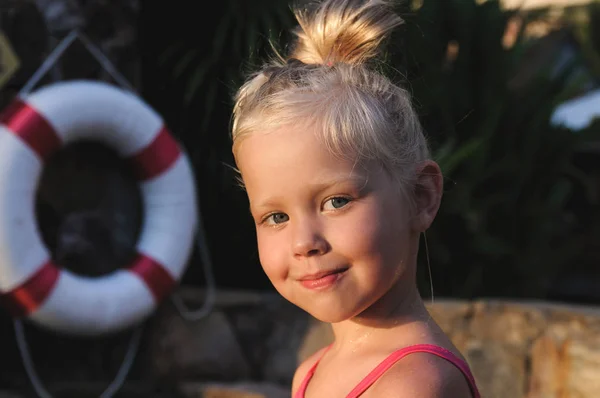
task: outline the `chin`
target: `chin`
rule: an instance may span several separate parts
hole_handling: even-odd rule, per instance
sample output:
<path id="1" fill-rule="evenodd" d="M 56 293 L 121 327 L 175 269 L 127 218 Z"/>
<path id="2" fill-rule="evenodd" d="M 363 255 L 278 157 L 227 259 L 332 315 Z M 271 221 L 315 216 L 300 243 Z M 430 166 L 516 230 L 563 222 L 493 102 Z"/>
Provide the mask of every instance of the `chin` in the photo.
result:
<path id="1" fill-rule="evenodd" d="M 307 299 L 302 293 L 298 295 L 285 290 L 276 288 L 283 298 L 301 309 L 319 321 L 329 323 L 337 323 L 345 321 L 359 315 L 364 309 L 356 302 L 351 302 L 352 300 L 347 298 L 331 296 L 328 297 L 325 292 L 322 297 L 318 298 Z"/>
<path id="2" fill-rule="evenodd" d="M 331 323 L 337 323 L 345 321 L 352 318 L 357 315 L 361 311 L 351 311 L 345 308 L 335 308 L 335 306 L 327 305 L 318 306 L 313 305 L 309 306 L 297 305 L 316 319 L 322 322 Z"/>
<path id="3" fill-rule="evenodd" d="M 311 315 L 316 319 L 321 322 L 333 324 L 339 323 L 347 320 L 353 317 L 347 316 L 346 316 L 338 314 L 324 314 L 320 313 L 310 312 L 310 316 Z"/>

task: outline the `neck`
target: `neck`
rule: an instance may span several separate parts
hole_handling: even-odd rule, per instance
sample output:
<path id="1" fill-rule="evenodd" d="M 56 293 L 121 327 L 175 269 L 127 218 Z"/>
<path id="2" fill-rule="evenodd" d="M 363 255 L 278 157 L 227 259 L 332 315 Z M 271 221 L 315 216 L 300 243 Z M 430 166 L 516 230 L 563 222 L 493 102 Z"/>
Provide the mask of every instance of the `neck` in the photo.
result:
<path id="1" fill-rule="evenodd" d="M 422 339 L 427 339 L 431 318 L 427 311 L 413 280 L 400 280 L 383 296 L 366 310 L 357 316 L 342 322 L 332 324 L 335 340 L 334 346 L 341 351 L 349 351 L 354 353 L 362 349 L 371 350 L 377 347 L 381 347 L 386 342 L 392 342 L 393 346 L 413 344 Z M 394 334 L 394 338 L 384 338 L 390 334 Z"/>

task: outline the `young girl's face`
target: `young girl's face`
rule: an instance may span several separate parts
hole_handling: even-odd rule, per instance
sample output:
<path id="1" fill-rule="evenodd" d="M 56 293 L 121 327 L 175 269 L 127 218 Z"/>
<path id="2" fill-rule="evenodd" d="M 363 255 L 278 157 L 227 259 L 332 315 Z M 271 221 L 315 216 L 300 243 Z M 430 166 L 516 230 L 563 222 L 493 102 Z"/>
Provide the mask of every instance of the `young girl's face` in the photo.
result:
<path id="1" fill-rule="evenodd" d="M 255 219 L 260 260 L 265 272 L 279 293 L 320 320 L 327 322 L 339 322 L 356 316 L 372 305 L 401 280 L 411 277 L 410 267 L 414 267 L 418 233 L 412 231 L 408 204 L 388 174 L 377 166 L 364 166 L 332 156 L 318 139 L 314 131 L 298 126 L 247 136 L 239 146 L 236 157 L 249 198 L 252 215 Z"/>

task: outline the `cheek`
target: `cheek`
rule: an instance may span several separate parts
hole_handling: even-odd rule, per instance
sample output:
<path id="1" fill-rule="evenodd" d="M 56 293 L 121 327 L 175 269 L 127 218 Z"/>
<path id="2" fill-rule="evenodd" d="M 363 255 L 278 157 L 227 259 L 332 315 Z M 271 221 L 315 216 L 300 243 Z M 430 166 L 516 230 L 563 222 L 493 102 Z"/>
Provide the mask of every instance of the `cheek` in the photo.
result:
<path id="1" fill-rule="evenodd" d="M 386 267 L 396 268 L 403 259 L 407 251 L 408 225 L 407 220 L 402 220 L 389 214 L 384 205 L 369 206 L 368 211 L 361 212 L 352 220 L 348 220 L 348 224 L 341 229 L 346 233 L 340 234 L 343 238 L 339 241 L 345 248 L 348 254 L 358 260 L 362 260 L 370 264 L 379 264 Z"/>
<path id="2" fill-rule="evenodd" d="M 286 247 L 278 235 L 281 234 L 262 233 L 257 230 L 257 240 L 260 263 L 264 271 L 273 284 L 275 284 L 287 277 L 288 269 L 286 258 L 287 258 L 285 249 Z"/>

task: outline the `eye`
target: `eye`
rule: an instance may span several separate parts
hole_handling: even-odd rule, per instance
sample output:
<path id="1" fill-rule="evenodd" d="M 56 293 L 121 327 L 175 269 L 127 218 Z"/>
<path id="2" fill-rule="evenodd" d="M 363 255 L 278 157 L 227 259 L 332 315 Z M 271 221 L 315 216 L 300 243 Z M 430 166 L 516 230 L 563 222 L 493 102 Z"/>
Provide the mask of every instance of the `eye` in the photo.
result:
<path id="1" fill-rule="evenodd" d="M 324 210 L 334 210 L 339 209 L 347 205 L 351 200 L 350 198 L 344 197 L 334 197 L 327 200 L 324 205 Z"/>
<path id="2" fill-rule="evenodd" d="M 283 213 L 273 213 L 271 214 L 265 218 L 263 222 L 267 224 L 274 225 L 280 224 L 288 221 L 289 220 L 289 216 L 287 214 Z"/>

